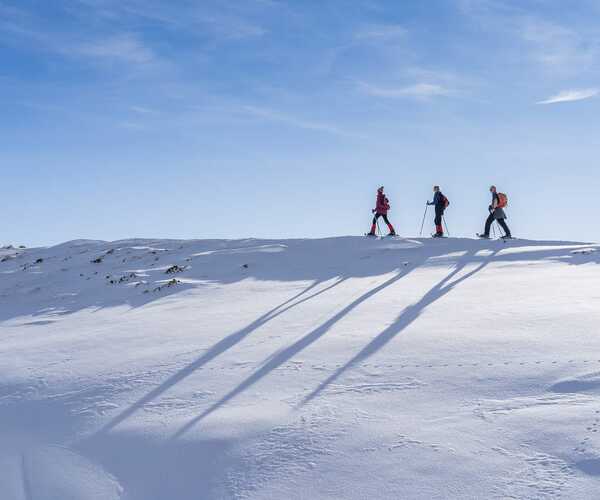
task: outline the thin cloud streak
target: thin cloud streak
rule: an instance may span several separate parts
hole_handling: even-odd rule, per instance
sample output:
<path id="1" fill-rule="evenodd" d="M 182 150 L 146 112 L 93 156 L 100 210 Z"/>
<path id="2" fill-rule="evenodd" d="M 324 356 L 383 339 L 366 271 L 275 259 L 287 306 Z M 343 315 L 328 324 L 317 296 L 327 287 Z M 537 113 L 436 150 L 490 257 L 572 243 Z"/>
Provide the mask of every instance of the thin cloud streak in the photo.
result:
<path id="1" fill-rule="evenodd" d="M 74 47 L 71 51 L 72 54 L 98 59 L 119 61 L 127 63 L 142 64 L 153 62 L 156 58 L 152 50 L 148 47 L 136 36 L 132 34 L 123 34 L 103 39 L 97 40 Z"/>
<path id="2" fill-rule="evenodd" d="M 9 43 L 17 43 L 21 47 L 26 46 L 35 51 L 44 52 L 51 52 L 62 57 L 77 58 L 90 61 L 115 62 L 132 65 L 143 65 L 157 62 L 158 58 L 154 52 L 138 34 L 130 32 L 116 33 L 108 36 L 90 33 L 83 33 L 75 34 L 47 29 L 40 20 L 15 10 L 6 12 L 0 4 L 0 16 L 7 15 L 0 19 L 0 38 L 4 38 L 9 34 Z"/>
<path id="3" fill-rule="evenodd" d="M 399 25 L 368 25 L 358 30 L 355 34 L 354 38 L 357 40 L 373 40 L 371 41 L 379 40 L 383 41 L 403 38 L 408 34 L 408 30 Z"/>
<path id="4" fill-rule="evenodd" d="M 141 106 L 130 106 L 130 110 L 136 113 L 141 114 L 152 114 L 156 113 L 156 111 L 152 109 Z"/>
<path id="5" fill-rule="evenodd" d="M 176 9 L 172 9 L 169 5 L 162 2 L 143 0 L 112 0 L 100 5 L 94 0 L 77 0 L 83 5 L 95 13 L 100 12 L 109 18 L 118 19 L 125 16 L 152 21 L 175 30 L 193 35 L 208 35 L 217 40 L 241 40 L 247 38 L 258 38 L 267 34 L 267 30 L 262 26 L 252 21 L 238 10 L 234 9 L 217 8 L 192 2 L 182 4 Z M 269 6 L 269 3 L 260 2 L 261 5 Z"/>
<path id="6" fill-rule="evenodd" d="M 599 43 L 597 38 L 585 36 L 579 32 L 558 24 L 529 17 L 522 20 L 520 34 L 523 40 L 532 46 L 534 59 L 541 64 L 552 69 L 586 69 L 593 65 L 598 56 Z"/>
<path id="7" fill-rule="evenodd" d="M 513 57 L 525 63 L 533 62 L 547 72 L 566 75 L 579 74 L 583 71 L 590 71 L 597 67 L 598 56 L 600 52 L 600 37 L 596 29 L 586 28 L 580 24 L 576 25 L 568 25 L 561 19 L 554 19 L 526 8 L 518 3 L 495 0 L 458 0 L 459 7 L 464 15 L 476 21 L 478 26 L 482 26 L 488 31 L 503 35 L 506 39 L 515 41 Z"/>
<path id="8" fill-rule="evenodd" d="M 252 116 L 270 121 L 280 122 L 295 127 L 315 131 L 328 133 L 334 135 L 349 137 L 358 137 L 355 135 L 344 131 L 332 125 L 316 122 L 306 120 L 276 111 L 270 109 L 247 105 L 241 108 L 244 113 Z"/>
<path id="9" fill-rule="evenodd" d="M 600 93 L 600 89 L 592 88 L 590 89 L 568 90 L 562 91 L 555 95 L 547 99 L 538 102 L 537 104 L 551 104 L 578 101 L 588 99 L 594 97 Z"/>
<path id="10" fill-rule="evenodd" d="M 451 90 L 439 84 L 425 83 L 417 83 L 412 85 L 392 88 L 390 87 L 381 87 L 366 83 L 360 81 L 359 87 L 363 92 L 374 97 L 391 98 L 406 98 L 429 99 L 434 97 L 447 96 L 452 94 Z"/>

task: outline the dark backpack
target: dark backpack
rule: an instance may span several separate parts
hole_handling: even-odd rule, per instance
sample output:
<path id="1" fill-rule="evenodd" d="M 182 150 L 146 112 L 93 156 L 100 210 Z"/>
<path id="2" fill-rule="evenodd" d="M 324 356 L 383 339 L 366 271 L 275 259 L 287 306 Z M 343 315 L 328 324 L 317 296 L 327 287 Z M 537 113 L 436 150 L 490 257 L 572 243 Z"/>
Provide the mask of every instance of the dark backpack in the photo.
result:
<path id="1" fill-rule="evenodd" d="M 450 203 L 447 197 L 441 193 L 440 194 L 440 199 L 441 203 L 445 210 L 449 205 Z"/>

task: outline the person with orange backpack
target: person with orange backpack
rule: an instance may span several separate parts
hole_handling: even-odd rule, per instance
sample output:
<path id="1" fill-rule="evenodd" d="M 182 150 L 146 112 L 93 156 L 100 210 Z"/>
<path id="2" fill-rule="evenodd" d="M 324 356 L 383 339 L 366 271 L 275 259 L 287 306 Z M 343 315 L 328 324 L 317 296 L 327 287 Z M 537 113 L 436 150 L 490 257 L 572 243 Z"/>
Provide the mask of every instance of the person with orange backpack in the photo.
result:
<path id="1" fill-rule="evenodd" d="M 504 209 L 508 203 L 508 198 L 506 194 L 497 192 L 496 186 L 491 186 L 490 191 L 492 194 L 492 204 L 488 207 L 490 214 L 485 223 L 485 230 L 483 234 L 478 234 L 479 237 L 485 239 L 490 239 L 490 230 L 494 221 L 497 221 L 506 234 L 502 237 L 508 239 L 512 238 L 511 232 L 505 221 L 507 217 Z"/>
<path id="2" fill-rule="evenodd" d="M 434 222 L 436 227 L 436 231 L 431 237 L 444 237 L 443 218 L 445 210 L 449 205 L 449 201 L 447 197 L 442 193 L 439 186 L 433 186 L 434 196 L 432 202 L 427 202 L 427 206 L 434 206 L 435 212 L 435 217 Z"/>
<path id="3" fill-rule="evenodd" d="M 380 186 L 377 191 L 376 208 L 372 210 L 374 217 L 373 217 L 371 229 L 367 236 L 376 236 L 376 228 L 379 217 L 382 217 L 385 222 L 388 226 L 389 232 L 388 236 L 396 236 L 394 228 L 388 219 L 387 214 L 390 208 L 389 200 L 384 193 L 384 187 Z"/>

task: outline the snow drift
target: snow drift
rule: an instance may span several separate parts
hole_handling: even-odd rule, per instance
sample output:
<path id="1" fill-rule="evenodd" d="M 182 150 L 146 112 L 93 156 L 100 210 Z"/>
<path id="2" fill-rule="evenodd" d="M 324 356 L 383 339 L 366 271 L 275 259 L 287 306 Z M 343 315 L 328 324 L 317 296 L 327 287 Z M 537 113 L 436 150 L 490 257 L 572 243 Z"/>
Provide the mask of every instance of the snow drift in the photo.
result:
<path id="1" fill-rule="evenodd" d="M 394 239 L 378 240 L 350 237 L 312 240 L 174 241 L 170 240 L 74 241 L 50 248 L 0 250 L 0 499 L 290 499 L 436 498 L 597 498 L 600 485 L 600 256 L 597 245 L 565 242 Z"/>

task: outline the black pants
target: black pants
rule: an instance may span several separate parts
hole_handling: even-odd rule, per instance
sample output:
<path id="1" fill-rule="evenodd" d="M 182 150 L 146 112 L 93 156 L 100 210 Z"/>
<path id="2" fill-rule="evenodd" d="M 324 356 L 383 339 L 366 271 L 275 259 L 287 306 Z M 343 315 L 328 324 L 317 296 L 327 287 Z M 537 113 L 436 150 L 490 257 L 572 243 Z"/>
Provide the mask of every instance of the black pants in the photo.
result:
<path id="1" fill-rule="evenodd" d="M 490 213 L 485 225 L 485 235 L 489 237 L 491 227 L 494 221 L 495 220 L 497 220 L 499 224 L 504 231 L 505 232 L 505 236 L 510 237 L 511 237 L 511 232 L 507 225 L 505 221 L 505 219 L 495 219 L 494 215 L 493 213 Z"/>
<path id="2" fill-rule="evenodd" d="M 376 213 L 374 217 L 373 218 L 372 224 L 376 224 L 379 217 L 382 217 L 385 223 L 389 226 L 391 226 L 391 224 L 388 219 L 386 214 Z"/>
<path id="3" fill-rule="evenodd" d="M 440 206 L 436 206 L 435 209 L 435 215 L 434 224 L 437 226 L 441 226 L 442 224 L 444 212 L 444 208 Z"/>

